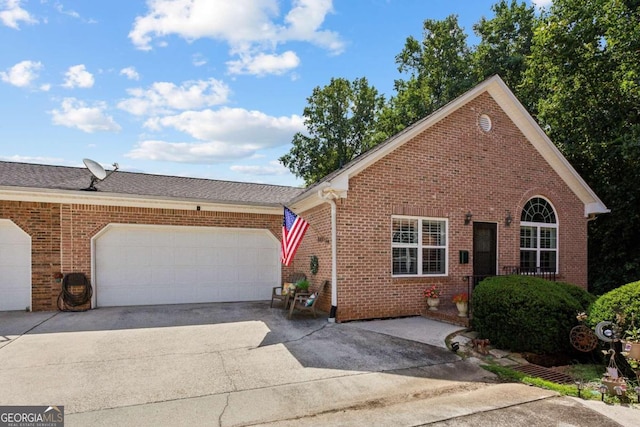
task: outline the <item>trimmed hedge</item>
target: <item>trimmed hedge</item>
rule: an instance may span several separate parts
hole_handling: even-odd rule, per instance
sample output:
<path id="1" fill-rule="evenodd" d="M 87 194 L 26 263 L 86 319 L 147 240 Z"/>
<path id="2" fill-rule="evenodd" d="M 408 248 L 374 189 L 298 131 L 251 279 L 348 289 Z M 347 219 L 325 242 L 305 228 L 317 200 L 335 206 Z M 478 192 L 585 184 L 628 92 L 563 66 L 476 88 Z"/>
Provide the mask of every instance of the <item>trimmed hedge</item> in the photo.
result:
<path id="1" fill-rule="evenodd" d="M 636 327 L 640 326 L 640 281 L 636 281 L 622 286 L 600 296 L 591 307 L 589 311 L 588 324 L 593 327 L 601 321 L 616 321 L 616 314 L 622 314 L 625 318 L 622 326 L 624 331 L 629 328 L 631 322 L 632 314 L 635 313 L 636 319 L 635 323 Z"/>
<path id="2" fill-rule="evenodd" d="M 553 282 L 531 276 L 516 275 L 492 277 L 484 280 L 474 289 L 472 296 L 473 316 L 473 327 L 481 337 L 489 339 L 494 346 L 513 351 L 549 354 L 571 350 L 569 339 L 569 331 L 578 323 L 576 316 L 579 312 L 586 311 L 595 298 L 585 290 L 574 285 L 560 282 Z"/>

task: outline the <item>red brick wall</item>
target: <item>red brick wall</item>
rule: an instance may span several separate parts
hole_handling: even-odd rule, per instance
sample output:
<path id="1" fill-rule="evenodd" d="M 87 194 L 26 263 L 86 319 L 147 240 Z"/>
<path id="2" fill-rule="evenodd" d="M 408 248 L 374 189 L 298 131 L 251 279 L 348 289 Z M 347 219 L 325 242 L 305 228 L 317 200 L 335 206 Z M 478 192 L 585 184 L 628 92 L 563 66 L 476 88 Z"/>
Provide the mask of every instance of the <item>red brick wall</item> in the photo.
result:
<path id="1" fill-rule="evenodd" d="M 421 294 L 427 284 L 438 283 L 444 288 L 443 301 L 449 305 L 451 295 L 468 289 L 462 277 L 473 274 L 473 226 L 464 224 L 465 212 L 472 211 L 473 221 L 497 223 L 498 257 L 498 272 L 505 266 L 519 266 L 519 220 L 523 205 L 532 197 L 538 195 L 547 198 L 555 206 L 559 230 L 559 270 L 562 280 L 587 287 L 587 228 L 583 205 L 491 98 L 485 93 L 349 180 L 348 198 L 338 203 L 338 321 L 402 316 L 419 314 L 426 307 Z M 391 278 L 391 219 L 393 214 L 449 218 L 449 271 L 447 277 L 427 278 Z M 484 113 L 492 117 L 493 129 L 486 134 L 477 125 L 478 116 Z M 458 250 L 469 250 L 469 264 L 458 264 Z M 515 220 L 510 227 L 503 226 L 507 209 Z"/>
<path id="2" fill-rule="evenodd" d="M 321 298 L 316 304 L 320 310 L 329 312 L 331 305 L 331 252 L 331 209 L 330 204 L 326 203 L 304 212 L 295 212 L 304 218 L 310 225 L 307 231 L 292 263 L 292 268 L 296 271 L 301 271 L 305 273 L 309 279 L 311 286 L 314 291 L 318 289 L 325 281 L 329 281 L 329 285 L 324 288 L 321 294 Z M 310 264 L 311 256 L 316 255 L 319 258 L 318 271 L 315 275 L 311 273 Z"/>
<path id="3" fill-rule="evenodd" d="M 262 228 L 270 230 L 279 240 L 281 236 L 282 216 L 204 211 L 105 206 L 34 203 L 0 201 L 0 218 L 10 219 L 32 237 L 32 309 L 36 311 L 57 309 L 56 302 L 62 286 L 54 280 L 53 274 L 58 271 L 63 273 L 82 272 L 91 278 L 91 238 L 109 223 L 134 224 L 252 228 Z"/>
<path id="4" fill-rule="evenodd" d="M 32 277 L 32 308 L 40 310 L 56 310 L 56 301 L 61 289 L 61 284 L 55 281 L 53 273 L 62 271 L 61 260 L 61 252 L 60 229 L 61 225 L 60 206 L 55 204 L 5 201 L 0 201 L 0 218 L 11 220 L 31 237 Z"/>

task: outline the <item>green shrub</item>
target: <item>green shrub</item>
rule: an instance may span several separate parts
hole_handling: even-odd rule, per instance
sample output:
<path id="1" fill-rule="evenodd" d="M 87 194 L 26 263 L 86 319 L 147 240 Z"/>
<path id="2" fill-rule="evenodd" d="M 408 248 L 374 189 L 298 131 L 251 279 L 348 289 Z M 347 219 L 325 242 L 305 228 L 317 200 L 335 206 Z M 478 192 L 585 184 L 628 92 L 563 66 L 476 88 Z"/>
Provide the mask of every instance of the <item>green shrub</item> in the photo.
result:
<path id="1" fill-rule="evenodd" d="M 514 275 L 493 277 L 484 280 L 475 289 L 472 295 L 473 317 L 473 327 L 481 337 L 489 339 L 495 347 L 517 351 L 523 351 L 541 354 L 547 354 L 570 350 L 569 332 L 578 322 L 575 315 L 582 311 L 586 311 L 593 298 L 583 289 L 570 284 L 553 282 L 534 277 Z"/>
<path id="2" fill-rule="evenodd" d="M 622 286 L 600 296 L 591 307 L 589 311 L 588 324 L 593 327 L 601 321 L 616 321 L 616 314 L 620 314 L 624 316 L 624 320 L 621 325 L 624 331 L 629 328 L 631 323 L 632 314 L 635 313 L 636 319 L 636 326 L 640 325 L 640 281 L 636 281 Z"/>

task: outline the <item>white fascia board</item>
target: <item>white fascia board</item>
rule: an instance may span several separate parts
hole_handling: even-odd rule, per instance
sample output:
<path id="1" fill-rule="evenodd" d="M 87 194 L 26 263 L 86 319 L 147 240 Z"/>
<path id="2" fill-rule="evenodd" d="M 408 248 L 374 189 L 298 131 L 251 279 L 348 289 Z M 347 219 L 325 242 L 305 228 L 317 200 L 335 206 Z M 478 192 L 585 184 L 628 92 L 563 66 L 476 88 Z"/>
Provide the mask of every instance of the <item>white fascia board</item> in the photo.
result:
<path id="1" fill-rule="evenodd" d="M 593 214 L 606 213 L 611 212 L 577 172 L 519 101 L 508 88 L 502 80 L 497 78 L 491 78 L 487 91 L 510 118 L 534 147 L 552 168 L 584 204 L 586 217 Z"/>
<path id="2" fill-rule="evenodd" d="M 104 206 L 118 206 L 163 209 L 196 210 L 199 205 L 201 211 L 209 211 L 282 215 L 282 208 L 277 206 L 225 203 L 218 203 L 206 200 L 188 199 L 189 200 L 169 199 L 159 197 L 128 195 L 87 191 L 80 194 L 76 191 L 66 191 L 13 187 L 0 187 L 0 200 L 62 204 L 80 204 Z"/>

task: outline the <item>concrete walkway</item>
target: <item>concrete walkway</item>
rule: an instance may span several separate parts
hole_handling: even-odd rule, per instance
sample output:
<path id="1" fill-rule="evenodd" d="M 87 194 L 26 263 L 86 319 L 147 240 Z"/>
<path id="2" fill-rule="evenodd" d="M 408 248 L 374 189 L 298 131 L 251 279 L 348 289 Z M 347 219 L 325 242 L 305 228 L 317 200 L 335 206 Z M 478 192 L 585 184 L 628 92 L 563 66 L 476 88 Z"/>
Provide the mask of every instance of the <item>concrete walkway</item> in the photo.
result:
<path id="1" fill-rule="evenodd" d="M 203 304 L 145 307 L 102 308 L 83 313 L 0 313 L 0 405 L 64 405 L 66 426 L 154 425 L 235 426 L 260 425 L 329 425 L 408 426 L 432 423 L 439 425 L 523 425 L 513 421 L 528 419 L 527 426 L 547 426 L 554 419 L 567 425 L 622 425 L 582 405 L 548 391 L 519 384 L 498 384 L 494 376 L 478 366 L 482 360 L 471 358 L 465 360 L 445 348 L 444 337 L 461 328 L 418 317 L 414 318 L 331 324 L 325 319 L 300 316 L 287 321 L 285 311 L 260 303 Z"/>

